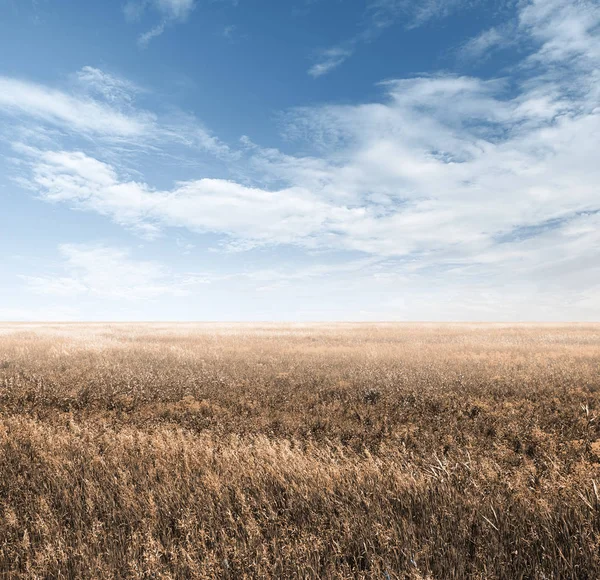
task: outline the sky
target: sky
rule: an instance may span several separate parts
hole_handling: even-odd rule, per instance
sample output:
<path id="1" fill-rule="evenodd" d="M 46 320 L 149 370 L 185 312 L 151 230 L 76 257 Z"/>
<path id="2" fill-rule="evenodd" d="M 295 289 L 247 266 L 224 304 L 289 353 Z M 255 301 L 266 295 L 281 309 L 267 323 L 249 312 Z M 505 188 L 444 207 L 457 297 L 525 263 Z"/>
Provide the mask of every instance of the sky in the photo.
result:
<path id="1" fill-rule="evenodd" d="M 600 0 L 127 0 L 0 0 L 0 320 L 367 321 L 600 321 Z"/>

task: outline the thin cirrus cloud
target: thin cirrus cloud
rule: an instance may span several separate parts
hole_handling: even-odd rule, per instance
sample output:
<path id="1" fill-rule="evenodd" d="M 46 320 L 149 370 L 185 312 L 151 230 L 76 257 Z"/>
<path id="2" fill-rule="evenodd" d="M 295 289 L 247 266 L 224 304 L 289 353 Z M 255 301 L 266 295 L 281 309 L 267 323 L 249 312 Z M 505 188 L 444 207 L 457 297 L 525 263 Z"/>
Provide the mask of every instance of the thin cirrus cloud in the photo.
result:
<path id="1" fill-rule="evenodd" d="M 27 276 L 20 276 L 31 291 L 38 294 L 66 297 L 75 297 L 88 296 L 113 299 L 140 300 L 157 298 L 164 295 L 184 296 L 189 293 L 188 286 L 199 281 L 186 278 L 175 278 L 161 265 L 153 261 L 132 259 L 127 250 L 103 245 L 71 244 L 63 244 L 58 248 L 62 259 L 62 274 Z"/>
<path id="2" fill-rule="evenodd" d="M 401 19 L 406 30 L 417 28 L 432 20 L 441 19 L 462 8 L 467 8 L 479 2 L 479 0 L 468 1 L 464 0 L 424 0 L 420 2 L 415 2 L 408 0 L 371 0 L 367 2 L 362 24 L 359 32 L 339 44 L 318 50 L 315 54 L 315 61 L 308 69 L 308 74 L 314 78 L 318 78 L 331 72 L 340 66 L 346 61 L 359 49 L 360 45 L 372 42 L 386 30 Z"/>
<path id="3" fill-rule="evenodd" d="M 149 131 L 154 122 L 153 115 L 146 113 L 123 112 L 114 107 L 85 95 L 76 95 L 28 81 L 8 77 L 0 76 L 0 110 L 18 117 L 24 116 L 86 134 L 108 135 L 120 138 L 125 138 L 138 136 Z M 91 68 L 87 66 L 89 75 Z"/>
<path id="4" fill-rule="evenodd" d="M 144 90 L 133 83 L 118 76 L 91 66 L 86 66 L 71 76 L 71 86 L 67 88 L 56 88 L 22 79 L 0 76 L 0 114 L 4 114 L 7 121 L 2 131 L 7 139 L 16 133 L 27 133 L 41 135 L 48 130 L 53 129 L 63 134 L 86 139 L 90 142 L 100 140 L 109 145 L 126 145 L 133 148 L 159 150 L 179 145 L 209 152 L 218 157 L 227 157 L 231 155 L 230 148 L 208 131 L 202 123 L 192 115 L 171 111 L 163 115 L 136 107 L 135 97 Z"/>
<path id="5" fill-rule="evenodd" d="M 292 283 L 302 283 L 330 276 L 349 274 L 362 270 L 376 270 L 380 260 L 371 258 L 356 260 L 340 264 L 315 264 L 303 267 L 285 268 L 275 268 L 233 272 L 211 271 L 183 275 L 175 273 L 154 260 L 140 260 L 133 257 L 130 249 L 102 244 L 61 244 L 58 249 L 60 259 L 47 274 L 20 275 L 29 291 L 35 294 L 68 298 L 94 297 L 115 300 L 139 300 L 158 299 L 164 296 L 186 297 L 192 295 L 200 286 L 236 283 L 253 286 L 265 291 Z"/>
<path id="6" fill-rule="evenodd" d="M 154 27 L 138 36 L 138 45 L 142 48 L 146 48 L 151 40 L 161 35 L 167 27 L 173 24 L 186 22 L 195 8 L 195 0 L 129 0 L 124 7 L 124 13 L 127 20 L 132 21 L 137 21 L 147 9 L 158 14 L 160 20 Z"/>
<path id="7" fill-rule="evenodd" d="M 353 48 L 345 48 L 339 46 L 326 49 L 319 53 L 319 57 L 317 62 L 308 69 L 308 74 L 314 78 L 319 77 L 328 73 L 339 66 L 348 58 L 353 54 Z"/>
<path id="8" fill-rule="evenodd" d="M 461 60 L 480 63 L 485 61 L 494 51 L 512 46 L 517 43 L 517 28 L 512 23 L 508 23 L 500 27 L 492 27 L 465 42 L 458 50 L 458 55 Z"/>
<path id="9" fill-rule="evenodd" d="M 600 58 L 597 43 L 588 41 L 595 36 L 594 29 L 598 23 L 598 6 L 597 2 L 565 3 L 559 0 L 550 0 L 546 2 L 535 1 L 524 4 L 516 16 L 501 24 L 483 31 L 478 35 L 470 39 L 459 48 L 459 57 L 472 61 L 483 60 L 491 53 L 497 50 L 535 41 L 542 43 L 542 48 L 530 55 L 529 64 L 547 61 L 564 61 L 571 57 L 586 58 L 591 61 Z"/>

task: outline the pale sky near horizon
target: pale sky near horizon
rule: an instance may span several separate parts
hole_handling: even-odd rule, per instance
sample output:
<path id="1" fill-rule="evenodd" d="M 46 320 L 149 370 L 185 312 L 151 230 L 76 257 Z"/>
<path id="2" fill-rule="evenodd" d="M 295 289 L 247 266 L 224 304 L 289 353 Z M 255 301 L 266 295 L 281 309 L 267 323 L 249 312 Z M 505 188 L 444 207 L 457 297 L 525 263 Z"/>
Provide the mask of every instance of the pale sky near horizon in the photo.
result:
<path id="1" fill-rule="evenodd" d="M 600 321 L 600 2 L 596 0 L 293 0 L 280 2 L 260 0 L 0 0 L 0 320 L 401 320 Z"/>

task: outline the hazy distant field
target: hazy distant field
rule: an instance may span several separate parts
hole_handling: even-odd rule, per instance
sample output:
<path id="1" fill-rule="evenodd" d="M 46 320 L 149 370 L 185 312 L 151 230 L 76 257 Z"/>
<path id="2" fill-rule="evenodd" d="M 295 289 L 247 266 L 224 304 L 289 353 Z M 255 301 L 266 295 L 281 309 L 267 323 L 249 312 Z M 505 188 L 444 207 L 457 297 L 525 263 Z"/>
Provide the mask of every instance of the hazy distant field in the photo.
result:
<path id="1" fill-rule="evenodd" d="M 0 576 L 42 578 L 522 578 L 599 578 L 600 566 L 600 325 L 164 325 L 4 325 L 0 325 Z"/>

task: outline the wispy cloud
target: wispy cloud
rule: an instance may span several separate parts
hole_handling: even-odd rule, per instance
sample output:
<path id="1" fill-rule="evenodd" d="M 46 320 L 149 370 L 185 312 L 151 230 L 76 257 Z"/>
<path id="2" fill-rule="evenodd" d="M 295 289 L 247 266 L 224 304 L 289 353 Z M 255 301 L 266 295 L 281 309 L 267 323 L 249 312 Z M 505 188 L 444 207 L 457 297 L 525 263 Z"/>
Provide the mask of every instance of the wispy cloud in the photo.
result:
<path id="1" fill-rule="evenodd" d="M 516 45 L 518 42 L 518 29 L 515 22 L 510 21 L 503 25 L 489 28 L 478 35 L 465 42 L 458 50 L 458 55 L 461 60 L 473 62 L 477 61 L 481 62 L 486 60 L 494 51 Z"/>
<path id="2" fill-rule="evenodd" d="M 367 4 L 360 31 L 355 35 L 336 45 L 322 49 L 316 52 L 316 61 L 308 70 L 308 74 L 314 78 L 327 74 L 342 64 L 356 52 L 360 45 L 374 41 L 387 29 L 401 20 L 405 29 L 413 29 L 422 26 L 430 21 L 445 18 L 457 10 L 470 8 L 481 0 L 425 0 L 418 2 L 410 0 L 370 0 Z"/>
<path id="3" fill-rule="evenodd" d="M 195 7 L 195 0 L 129 0 L 124 7 L 124 14 L 129 21 L 137 21 L 147 9 L 158 13 L 161 19 L 159 23 L 149 30 L 138 37 L 138 45 L 142 48 L 146 48 L 151 40 L 159 36 L 165 31 L 166 27 L 175 23 L 183 23 L 189 18 Z"/>
<path id="4" fill-rule="evenodd" d="M 186 227 L 194 231 L 227 233 L 252 244 L 295 241 L 308 238 L 320 229 L 320 225 L 332 209 L 313 194 L 298 187 L 276 192 L 243 186 L 234 182 L 218 179 L 203 179 L 179 183 L 176 188 L 165 191 L 155 190 L 143 183 L 121 180 L 114 167 L 79 152 L 31 152 L 38 155 L 30 185 L 42 194 L 45 199 L 52 202 L 63 202 L 79 208 L 96 211 L 149 236 L 157 235 L 163 226 Z"/>
<path id="5" fill-rule="evenodd" d="M 92 66 L 84 66 L 73 76 L 83 90 L 93 96 L 99 97 L 112 105 L 124 104 L 132 104 L 136 95 L 143 91 L 140 87 L 128 80 Z"/>
<path id="6" fill-rule="evenodd" d="M 63 297 L 72 297 L 91 296 L 103 298 L 136 300 L 151 299 L 164 295 L 181 296 L 189 293 L 188 286 L 198 280 L 175 278 L 161 265 L 153 261 L 136 260 L 131 257 L 129 251 L 119 248 L 101 245 L 63 244 L 58 248 L 63 261 L 59 264 L 60 272 L 52 275 L 34 276 L 21 276 L 30 291 L 39 294 Z"/>
<path id="7" fill-rule="evenodd" d="M 390 16 L 403 17 L 406 19 L 406 27 L 410 29 L 416 28 L 434 20 L 445 18 L 458 10 L 471 8 L 481 2 L 481 0 L 423 0 L 420 2 L 413 2 L 409 0 L 376 0 L 375 5 L 381 10 L 386 10 Z"/>
<path id="8" fill-rule="evenodd" d="M 33 141 L 34 145 L 46 141 L 50 130 L 58 132 L 57 139 L 67 136 L 84 138 L 97 144 L 105 143 L 109 149 L 116 146 L 154 150 L 179 145 L 204 151 L 219 157 L 231 155 L 229 147 L 211 134 L 199 120 L 191 114 L 169 110 L 162 115 L 137 107 L 135 101 L 137 95 L 144 91 L 132 82 L 94 67 L 86 66 L 72 76 L 70 85 L 59 88 L 43 85 L 26 80 L 0 76 L 0 116 L 4 120 L 0 130 L 6 140 L 20 140 Z"/>
<path id="9" fill-rule="evenodd" d="M 222 32 L 222 36 L 228 40 L 231 41 L 233 40 L 237 29 L 236 25 L 228 25 L 224 27 Z"/>
<path id="10" fill-rule="evenodd" d="M 353 50 L 340 47 L 333 47 L 324 50 L 319 53 L 318 61 L 308 69 L 308 74 L 314 78 L 327 74 L 340 65 L 353 54 Z"/>
<path id="11" fill-rule="evenodd" d="M 600 4 L 594 0 L 581 0 L 577 2 L 566 2 L 562 0 L 533 0 L 522 7 L 519 16 L 519 25 L 521 30 L 527 33 L 540 44 L 540 48 L 532 54 L 530 60 L 543 64 L 554 63 L 560 63 L 565 64 L 572 61 L 581 64 L 584 60 L 588 66 L 598 62 L 600 55 L 599 28 L 600 22 Z"/>
<path id="12" fill-rule="evenodd" d="M 152 39 L 157 37 L 161 35 L 164 31 L 166 26 L 166 21 L 163 21 L 138 37 L 138 45 L 142 48 L 146 48 Z"/>
<path id="13" fill-rule="evenodd" d="M 24 80 L 0 76 L 0 110 L 16 116 L 24 115 L 65 128 L 69 128 L 84 133 L 120 137 L 130 137 L 140 135 L 148 131 L 153 123 L 153 115 L 147 113 L 125 112 L 115 107 L 85 95 L 76 95 Z"/>

